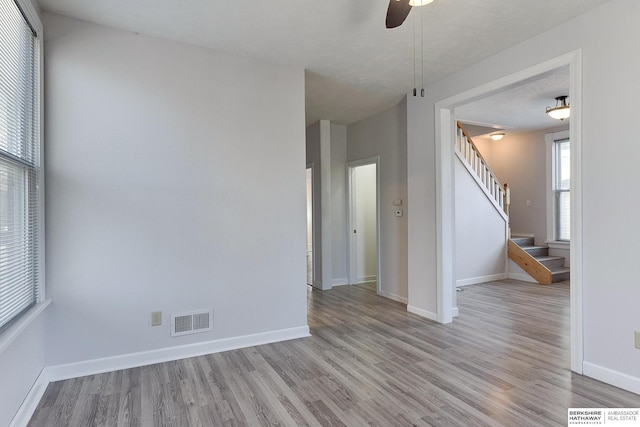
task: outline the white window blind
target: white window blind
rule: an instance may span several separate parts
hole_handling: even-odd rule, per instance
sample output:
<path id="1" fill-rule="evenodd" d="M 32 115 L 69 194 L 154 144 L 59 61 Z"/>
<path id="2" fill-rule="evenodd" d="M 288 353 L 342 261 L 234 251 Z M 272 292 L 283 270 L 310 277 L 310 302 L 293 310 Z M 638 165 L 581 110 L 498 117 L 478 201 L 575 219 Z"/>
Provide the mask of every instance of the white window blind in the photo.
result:
<path id="1" fill-rule="evenodd" d="M 14 0 L 0 0 L 0 194 L 0 332 L 22 313 L 38 301 L 38 196 L 37 185 L 40 168 L 38 126 L 38 64 L 36 35 Z"/>
<path id="2" fill-rule="evenodd" d="M 570 143 L 567 138 L 562 140 L 556 140 L 554 144 L 555 150 L 554 159 L 555 157 L 555 177 L 554 184 L 555 206 L 555 240 L 560 241 L 570 241 Z"/>

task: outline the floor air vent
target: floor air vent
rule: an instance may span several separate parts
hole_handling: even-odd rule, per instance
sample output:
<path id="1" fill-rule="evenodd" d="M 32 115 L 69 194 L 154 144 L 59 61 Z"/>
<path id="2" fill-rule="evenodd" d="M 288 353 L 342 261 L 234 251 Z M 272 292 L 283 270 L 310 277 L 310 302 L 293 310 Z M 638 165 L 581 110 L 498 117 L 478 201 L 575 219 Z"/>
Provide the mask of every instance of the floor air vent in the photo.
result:
<path id="1" fill-rule="evenodd" d="M 212 331 L 213 309 L 202 310 L 178 314 L 171 316 L 171 336 L 177 336 Z"/>

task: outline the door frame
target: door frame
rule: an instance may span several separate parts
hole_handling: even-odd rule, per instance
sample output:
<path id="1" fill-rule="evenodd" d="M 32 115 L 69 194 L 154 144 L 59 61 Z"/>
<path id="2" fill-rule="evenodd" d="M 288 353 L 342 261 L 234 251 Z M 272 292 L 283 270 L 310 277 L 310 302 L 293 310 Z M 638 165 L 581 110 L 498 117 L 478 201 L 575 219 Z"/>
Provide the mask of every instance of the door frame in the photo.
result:
<path id="1" fill-rule="evenodd" d="M 315 212 L 315 201 L 314 201 L 316 192 L 315 179 L 315 167 L 314 162 L 310 162 L 306 164 L 306 170 L 311 170 L 311 216 L 312 222 L 312 246 L 311 281 L 311 286 L 315 288 L 319 287 L 316 283 L 316 261 L 315 263 L 316 255 L 316 224 L 317 220 Z M 307 249 L 308 247 L 308 241 L 307 243 Z"/>
<path id="2" fill-rule="evenodd" d="M 376 252 L 376 275 L 377 293 L 380 294 L 382 288 L 381 261 L 381 253 L 380 248 L 381 244 L 380 231 L 380 156 L 375 156 L 348 162 L 346 164 L 346 175 L 347 181 L 346 185 L 347 191 L 347 221 L 348 225 L 346 238 L 347 246 L 347 254 L 348 284 L 352 285 L 357 283 L 355 263 L 357 258 L 356 252 L 356 248 L 353 242 L 353 233 L 355 222 L 355 209 L 354 189 L 353 190 L 354 180 L 353 175 L 356 167 L 374 164 L 376 167 Z"/>
<path id="3" fill-rule="evenodd" d="M 584 358 L 583 337 L 583 269 L 582 194 L 582 157 L 581 153 L 582 137 L 582 51 L 579 49 L 549 60 L 435 103 L 435 108 L 436 206 L 436 222 L 437 268 L 436 277 L 438 322 L 447 323 L 452 322 L 453 302 L 453 283 L 455 277 L 455 225 L 453 220 L 455 211 L 453 192 L 454 185 L 453 164 L 453 144 L 456 136 L 454 111 L 457 106 L 482 98 L 540 75 L 568 65 L 570 70 L 571 121 L 570 126 L 572 196 L 571 201 L 571 240 L 570 257 L 571 279 L 570 293 L 571 355 L 571 369 L 582 375 Z"/>

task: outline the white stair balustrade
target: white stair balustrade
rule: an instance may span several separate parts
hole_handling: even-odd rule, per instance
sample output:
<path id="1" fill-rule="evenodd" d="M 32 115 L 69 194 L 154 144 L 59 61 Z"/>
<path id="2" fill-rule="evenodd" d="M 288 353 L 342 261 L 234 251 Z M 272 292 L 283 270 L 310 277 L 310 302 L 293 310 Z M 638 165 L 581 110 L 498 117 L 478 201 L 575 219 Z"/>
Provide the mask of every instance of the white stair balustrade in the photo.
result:
<path id="1" fill-rule="evenodd" d="M 460 122 L 457 122 L 457 135 L 455 143 L 455 148 L 456 154 L 465 165 L 481 187 L 496 206 L 502 212 L 508 217 L 510 197 L 509 193 L 510 191 L 507 184 L 502 185 L 497 178 L 469 136 Z"/>

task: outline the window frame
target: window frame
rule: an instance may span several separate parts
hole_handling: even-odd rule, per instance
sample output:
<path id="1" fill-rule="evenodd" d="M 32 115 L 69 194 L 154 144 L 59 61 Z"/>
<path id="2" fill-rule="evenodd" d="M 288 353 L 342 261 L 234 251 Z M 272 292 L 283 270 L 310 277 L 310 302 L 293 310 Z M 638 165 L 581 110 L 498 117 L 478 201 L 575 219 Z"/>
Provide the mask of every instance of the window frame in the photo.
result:
<path id="1" fill-rule="evenodd" d="M 570 244 L 571 240 L 559 240 L 557 237 L 557 226 L 559 213 L 557 207 L 557 197 L 560 192 L 565 190 L 556 190 L 557 158 L 556 143 L 562 141 L 570 141 L 570 133 L 568 129 L 564 131 L 549 133 L 545 134 L 546 150 L 546 172 L 547 216 L 547 236 L 546 243 L 554 247 L 562 248 L 564 247 L 568 248 Z M 571 192 L 571 184 L 568 191 Z"/>
<path id="2" fill-rule="evenodd" d="M 0 354 L 5 350 L 22 331 L 49 305 L 50 301 L 46 300 L 45 283 L 45 220 L 44 216 L 45 208 L 45 178 L 44 155 L 43 122 L 44 113 L 43 90 L 43 47 L 44 43 L 43 36 L 43 26 L 36 7 L 30 0 L 10 0 L 16 4 L 22 15 L 35 34 L 34 41 L 35 98 L 35 108 L 34 139 L 38 145 L 36 156 L 36 172 L 35 195 L 37 208 L 36 213 L 37 232 L 36 237 L 38 243 L 34 261 L 37 265 L 38 277 L 36 284 L 38 289 L 35 304 L 20 313 L 0 331 Z"/>

